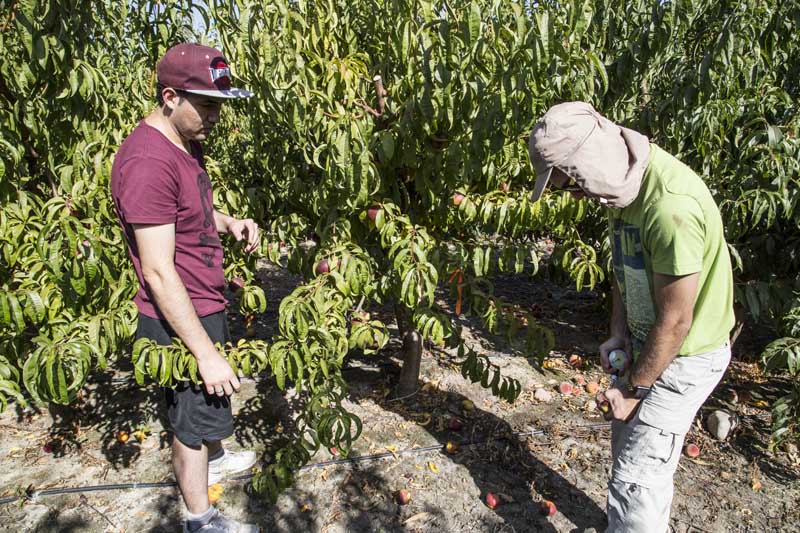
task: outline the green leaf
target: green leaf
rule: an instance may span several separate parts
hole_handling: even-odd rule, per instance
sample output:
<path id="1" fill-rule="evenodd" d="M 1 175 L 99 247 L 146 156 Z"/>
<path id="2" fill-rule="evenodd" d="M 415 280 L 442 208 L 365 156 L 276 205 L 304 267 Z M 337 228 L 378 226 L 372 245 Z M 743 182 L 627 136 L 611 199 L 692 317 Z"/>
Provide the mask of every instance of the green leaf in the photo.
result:
<path id="1" fill-rule="evenodd" d="M 588 51 L 587 56 L 591 61 L 595 69 L 600 76 L 602 83 L 602 89 L 604 94 L 608 92 L 609 85 L 609 81 L 607 72 L 605 66 L 599 59 L 596 54 L 592 51 Z"/>
<path id="2" fill-rule="evenodd" d="M 469 42 L 470 46 L 474 46 L 480 36 L 481 20 L 480 5 L 476 2 L 472 2 L 470 6 L 470 11 L 468 16 Z"/>

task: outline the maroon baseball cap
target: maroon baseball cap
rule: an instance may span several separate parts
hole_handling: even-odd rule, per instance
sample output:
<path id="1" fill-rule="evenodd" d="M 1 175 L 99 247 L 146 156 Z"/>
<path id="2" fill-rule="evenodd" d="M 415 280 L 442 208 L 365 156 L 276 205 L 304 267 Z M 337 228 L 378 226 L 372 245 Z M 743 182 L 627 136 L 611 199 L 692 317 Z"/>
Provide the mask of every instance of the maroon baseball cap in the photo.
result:
<path id="1" fill-rule="evenodd" d="M 195 94 L 203 95 L 216 98 L 247 98 L 253 95 L 250 91 L 231 87 L 231 74 L 228 62 L 219 50 L 195 43 L 184 43 L 171 47 L 157 64 L 157 76 L 159 83 L 165 86 Z"/>

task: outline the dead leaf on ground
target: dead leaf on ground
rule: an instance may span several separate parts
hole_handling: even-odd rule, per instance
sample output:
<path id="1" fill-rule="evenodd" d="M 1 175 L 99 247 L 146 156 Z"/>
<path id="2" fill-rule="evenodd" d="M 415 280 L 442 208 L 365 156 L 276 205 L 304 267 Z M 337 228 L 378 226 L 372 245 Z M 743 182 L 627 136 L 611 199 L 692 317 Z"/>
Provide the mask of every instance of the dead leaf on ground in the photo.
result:
<path id="1" fill-rule="evenodd" d="M 760 480 L 760 471 L 759 467 L 757 463 L 753 462 L 752 466 L 751 475 L 751 486 L 752 490 L 756 491 L 762 489 L 762 484 Z"/>
<path id="2" fill-rule="evenodd" d="M 417 521 L 423 520 L 429 517 L 432 514 L 429 512 L 421 512 L 411 516 L 403 521 L 402 524 L 407 524 L 412 522 Z"/>
<path id="3" fill-rule="evenodd" d="M 416 423 L 421 426 L 426 426 L 430 424 L 432 418 L 431 414 L 426 412 L 419 415 L 418 414 L 412 415 L 416 418 L 419 418 L 419 420 L 416 420 Z"/>
<path id="4" fill-rule="evenodd" d="M 578 457 L 579 453 L 578 448 L 575 446 L 571 446 L 567 452 L 567 457 L 571 459 L 574 459 Z"/>
<path id="5" fill-rule="evenodd" d="M 208 487 L 208 499 L 211 504 L 216 503 L 221 497 L 224 492 L 224 487 L 219 483 L 215 483 Z"/>
<path id="6" fill-rule="evenodd" d="M 423 391 L 431 390 L 433 389 L 434 390 L 438 389 L 439 385 L 439 381 L 437 380 L 433 380 L 435 381 L 430 381 L 424 384 L 422 388 Z"/>

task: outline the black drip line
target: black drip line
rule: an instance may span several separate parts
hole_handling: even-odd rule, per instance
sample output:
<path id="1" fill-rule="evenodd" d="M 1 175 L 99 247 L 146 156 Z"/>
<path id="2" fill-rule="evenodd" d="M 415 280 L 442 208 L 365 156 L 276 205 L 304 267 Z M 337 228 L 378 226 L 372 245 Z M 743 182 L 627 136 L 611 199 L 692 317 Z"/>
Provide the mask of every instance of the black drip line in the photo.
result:
<path id="1" fill-rule="evenodd" d="M 78 493 L 121 490 L 138 489 L 168 488 L 177 486 L 177 481 L 166 481 L 162 482 L 110 484 L 79 487 L 68 487 L 35 491 L 25 495 L 0 498 L 0 505 L 11 503 L 21 499 L 28 500 L 33 500 L 41 496 L 49 496 Z M 443 451 L 446 445 L 438 444 L 424 447 L 402 450 L 395 452 L 385 452 L 350 458 L 337 459 L 308 464 L 300 468 L 299 471 L 346 464 L 355 464 L 368 461 L 404 455 L 415 455 L 435 451 Z M 497 437 L 466 441 L 458 444 L 461 448 L 505 440 L 511 437 L 540 436 L 545 434 L 545 430 L 534 430 L 522 432 L 515 432 Z M 610 422 L 580 426 L 575 429 L 589 429 L 594 430 L 611 428 Z M 231 478 L 227 481 L 239 481 L 251 479 L 256 474 L 247 474 Z"/>

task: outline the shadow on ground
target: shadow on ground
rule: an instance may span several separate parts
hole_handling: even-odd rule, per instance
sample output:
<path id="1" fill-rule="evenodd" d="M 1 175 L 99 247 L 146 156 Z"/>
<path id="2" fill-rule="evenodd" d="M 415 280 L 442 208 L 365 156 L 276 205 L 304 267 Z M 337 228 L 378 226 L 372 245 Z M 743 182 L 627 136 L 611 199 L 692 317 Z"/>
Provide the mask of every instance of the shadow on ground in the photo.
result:
<path id="1" fill-rule="evenodd" d="M 415 425 L 419 421 L 409 413 L 424 411 L 452 417 L 456 413 L 466 421 L 465 429 L 470 428 L 469 436 L 447 430 L 438 431 L 433 423 L 424 428 L 443 447 L 448 441 L 479 442 L 471 446 L 462 446 L 457 454 L 449 456 L 450 460 L 467 468 L 474 483 L 480 490 L 482 499 L 489 492 L 501 492 L 513 496 L 514 502 L 500 506 L 493 511 L 517 531 L 557 531 L 541 513 L 538 497 L 555 502 L 559 511 L 580 530 L 593 527 L 599 530 L 605 526 L 605 512 L 590 497 L 532 453 L 524 437 L 513 436 L 514 429 L 507 422 L 491 413 L 477 408 L 467 416 L 458 410 L 466 396 L 453 392 L 431 389 L 422 391 L 403 402 L 386 400 L 379 404 L 383 409 L 396 413 Z M 375 379 L 375 374 L 355 371 L 349 376 L 353 385 Z M 354 389 L 352 400 L 358 402 L 363 399 Z M 400 370 L 389 371 L 390 383 L 397 379 L 392 374 Z"/>
<path id="2" fill-rule="evenodd" d="M 115 372 L 107 371 L 93 376 L 88 386 L 82 391 L 78 400 L 70 405 L 49 404 L 47 409 L 53 420 L 49 429 L 50 443 L 55 457 L 63 457 L 72 452 L 81 453 L 87 440 L 86 428 L 99 432 L 101 452 L 115 470 L 130 467 L 142 453 L 141 447 L 132 434 L 139 426 L 148 427 L 158 420 L 163 427 L 168 427 L 162 389 L 154 385 L 139 387 L 133 380 L 114 378 Z M 160 439 L 159 448 L 165 448 L 171 441 L 171 434 L 156 435 Z M 117 370 L 130 370 L 126 361 L 117 360 Z M 128 434 L 128 441 L 122 445 L 117 436 L 122 430 Z"/>

